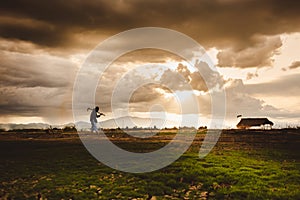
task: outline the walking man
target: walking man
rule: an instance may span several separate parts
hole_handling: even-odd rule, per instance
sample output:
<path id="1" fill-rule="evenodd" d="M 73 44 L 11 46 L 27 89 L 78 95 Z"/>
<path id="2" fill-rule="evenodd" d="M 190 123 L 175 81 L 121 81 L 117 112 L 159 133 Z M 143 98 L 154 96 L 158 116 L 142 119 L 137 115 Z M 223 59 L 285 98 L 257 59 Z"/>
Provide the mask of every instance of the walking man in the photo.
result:
<path id="1" fill-rule="evenodd" d="M 92 110 L 91 114 L 90 115 L 90 120 L 91 124 L 92 128 L 91 126 L 91 131 L 94 132 L 98 133 L 97 122 L 98 122 L 97 119 L 98 118 L 102 115 L 105 116 L 105 114 L 97 112 L 99 111 L 99 107 L 97 106 L 93 109 L 89 108 L 86 110 Z"/>

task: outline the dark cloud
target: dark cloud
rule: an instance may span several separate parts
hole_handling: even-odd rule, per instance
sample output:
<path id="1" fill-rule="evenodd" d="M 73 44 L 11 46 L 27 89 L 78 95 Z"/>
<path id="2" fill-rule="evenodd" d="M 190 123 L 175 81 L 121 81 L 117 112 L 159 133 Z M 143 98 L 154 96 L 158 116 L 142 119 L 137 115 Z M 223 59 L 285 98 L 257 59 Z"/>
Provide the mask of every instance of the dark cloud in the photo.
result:
<path id="1" fill-rule="evenodd" d="M 75 35 L 81 33 L 88 33 L 91 31 L 108 36 L 115 33 L 132 28 L 144 26 L 158 26 L 175 29 L 184 33 L 194 38 L 199 42 L 207 47 L 212 46 L 233 46 L 236 48 L 244 48 L 253 42 L 251 38 L 255 35 L 274 35 L 282 33 L 299 31 L 299 2 L 292 0 L 283 1 L 279 0 L 264 0 L 231 1 L 213 0 L 209 1 L 203 0 L 191 0 L 185 1 L 177 0 L 149 1 L 151 0 L 139 1 L 135 0 L 129 1 L 110 1 L 100 0 L 94 1 L 90 0 L 84 1 L 74 0 L 66 1 L 52 0 L 54 1 L 20 0 L 2 1 L 0 4 L 0 10 L 2 17 L 0 28 L 0 36 L 7 38 L 12 38 L 30 41 L 41 45 L 52 46 L 70 46 L 79 45 L 76 41 Z M 14 23 L 20 19 L 26 19 L 25 23 Z"/>
<path id="2" fill-rule="evenodd" d="M 14 45 L 14 43 L 10 41 L 6 41 L 0 40 L 0 57 L 1 61 L 0 66 L 0 93 L 1 97 L 0 102 L 1 117 L 38 117 L 46 119 L 47 122 L 60 124 L 62 120 L 65 121 L 64 117 L 67 116 L 68 122 L 71 118 L 71 100 L 73 83 L 77 67 L 68 59 L 50 55 L 36 48 L 35 45 L 21 42 Z"/>
<path id="3" fill-rule="evenodd" d="M 65 32 L 64 28 L 49 24 L 45 22 L 34 19 L 27 19 L 12 17 L 0 17 L 1 27 L 0 32 L 0 36 L 4 38 L 11 39 L 16 39 L 20 40 L 29 41 L 40 45 L 54 47 L 64 43 L 70 42 L 69 38 Z"/>
<path id="4" fill-rule="evenodd" d="M 271 37 L 266 37 L 258 36 L 253 39 L 255 42 L 253 46 L 248 47 L 244 49 L 236 49 L 232 48 L 226 49 L 218 53 L 217 57 L 219 61 L 218 66 L 223 67 L 236 67 L 241 68 L 258 67 L 271 66 L 273 61 L 271 57 L 278 53 L 278 49 L 283 45 L 279 36 Z"/>
<path id="5" fill-rule="evenodd" d="M 148 102 L 148 103 L 156 100 L 161 97 L 163 97 L 163 94 L 159 93 L 156 89 L 160 89 L 163 88 L 163 87 L 158 84 L 148 84 L 140 87 L 136 89 L 132 95 L 131 95 L 129 103 L 141 103 L 143 104 Z M 168 88 L 164 88 L 163 91 L 168 91 Z"/>
<path id="6" fill-rule="evenodd" d="M 294 62 L 287 68 L 291 69 L 295 69 L 300 67 L 300 61 L 296 61 Z"/>
<path id="7" fill-rule="evenodd" d="M 1 96 L 0 103 L 1 116 L 15 116 L 30 117 L 34 117 L 38 116 L 45 119 L 50 122 L 61 123 L 61 122 L 71 118 L 71 109 L 72 107 L 70 101 L 71 96 L 71 92 L 67 92 L 70 90 L 64 90 L 53 88 L 25 88 L 7 87 L 5 88 L 0 88 L 0 92 Z"/>
<path id="8" fill-rule="evenodd" d="M 153 108 L 154 105 L 159 105 L 162 109 L 163 107 L 164 112 L 173 113 L 179 113 L 180 111 L 179 105 L 176 101 L 176 100 L 175 96 L 170 97 L 166 98 L 165 93 L 171 94 L 176 91 L 171 91 L 170 89 L 159 84 L 148 84 L 138 88 L 132 95 L 129 102 L 128 101 L 129 109 L 132 112 L 150 112 Z"/>
<path id="9" fill-rule="evenodd" d="M 179 56 L 167 51 L 159 49 L 145 48 L 146 49 L 141 49 L 129 52 L 115 60 L 114 59 L 114 63 L 120 64 L 125 63 L 128 65 L 128 63 L 164 63 L 168 61 L 168 60 L 180 62 L 181 61 L 183 61 L 183 59 L 179 57 Z"/>
<path id="10" fill-rule="evenodd" d="M 68 87 L 72 84 L 72 80 L 74 80 L 75 76 L 76 69 L 73 63 L 65 59 L 57 57 L 46 55 L 23 54 L 17 53 L 4 52 L 2 51 L 0 55 L 1 62 L 0 75 L 0 87 L 6 87 L 10 86 L 21 87 L 40 87 L 59 88 L 63 88 Z M 73 77 L 67 79 L 66 77 Z"/>

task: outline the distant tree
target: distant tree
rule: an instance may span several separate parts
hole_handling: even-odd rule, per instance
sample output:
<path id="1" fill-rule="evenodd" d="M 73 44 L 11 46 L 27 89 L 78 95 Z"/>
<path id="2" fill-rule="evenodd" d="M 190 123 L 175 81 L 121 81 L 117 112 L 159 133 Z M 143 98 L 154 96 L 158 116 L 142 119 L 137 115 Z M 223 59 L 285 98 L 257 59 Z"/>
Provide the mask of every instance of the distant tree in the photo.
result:
<path id="1" fill-rule="evenodd" d="M 77 130 L 75 126 L 66 126 L 62 129 L 63 131 L 64 132 L 76 132 Z"/>
<path id="2" fill-rule="evenodd" d="M 206 130 L 207 128 L 207 126 L 201 126 L 197 129 L 200 130 Z"/>

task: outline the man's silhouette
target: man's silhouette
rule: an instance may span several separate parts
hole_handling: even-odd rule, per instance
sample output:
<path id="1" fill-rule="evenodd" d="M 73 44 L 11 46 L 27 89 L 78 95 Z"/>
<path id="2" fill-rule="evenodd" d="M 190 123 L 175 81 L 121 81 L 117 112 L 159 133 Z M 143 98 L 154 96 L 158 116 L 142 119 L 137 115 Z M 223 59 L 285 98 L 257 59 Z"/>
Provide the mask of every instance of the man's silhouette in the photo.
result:
<path id="1" fill-rule="evenodd" d="M 98 118 L 102 115 L 104 116 L 106 115 L 102 113 L 98 113 L 99 109 L 99 108 L 97 105 L 94 109 L 88 108 L 88 110 L 92 110 L 91 114 L 90 115 L 90 120 L 92 127 L 91 126 L 91 131 L 94 132 L 98 133 L 97 122 L 98 122 L 97 119 Z"/>

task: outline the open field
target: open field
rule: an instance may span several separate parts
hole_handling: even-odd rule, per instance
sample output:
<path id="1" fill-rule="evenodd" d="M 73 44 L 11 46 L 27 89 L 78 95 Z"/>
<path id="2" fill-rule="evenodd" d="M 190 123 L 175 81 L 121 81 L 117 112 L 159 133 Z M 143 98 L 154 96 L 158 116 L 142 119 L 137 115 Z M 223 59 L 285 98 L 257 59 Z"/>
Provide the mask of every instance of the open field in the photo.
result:
<path id="1" fill-rule="evenodd" d="M 155 172 L 139 174 L 126 173 L 114 170 L 100 163 L 89 154 L 82 144 L 76 133 L 69 133 L 47 134 L 43 132 L 28 133 L 20 132 L 0 132 L 0 199 L 294 199 L 300 199 L 300 130 L 292 129 L 290 130 L 273 130 L 269 131 L 253 130 L 229 130 L 223 131 L 221 138 L 210 154 L 203 159 L 199 159 L 198 152 L 205 134 L 201 132 L 197 134 L 193 144 L 183 156 L 171 165 Z M 107 134 L 114 143 L 123 148 L 135 152 L 141 152 L 152 151 L 163 146 L 174 137 L 174 132 L 165 132 L 148 139 L 133 140 L 118 132 L 108 132 Z"/>

